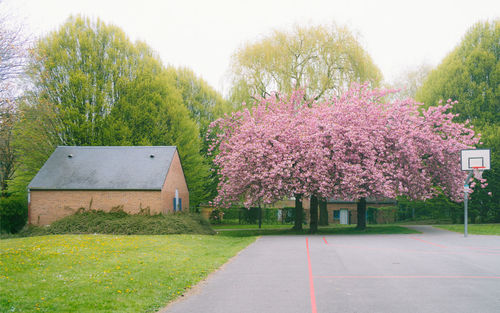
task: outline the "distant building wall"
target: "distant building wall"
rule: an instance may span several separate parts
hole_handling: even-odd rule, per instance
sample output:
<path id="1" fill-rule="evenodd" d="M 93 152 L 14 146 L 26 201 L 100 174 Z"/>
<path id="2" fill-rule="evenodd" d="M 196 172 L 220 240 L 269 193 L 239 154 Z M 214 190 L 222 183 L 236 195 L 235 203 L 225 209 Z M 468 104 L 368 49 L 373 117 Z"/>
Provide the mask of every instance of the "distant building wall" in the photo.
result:
<path id="1" fill-rule="evenodd" d="M 340 223 L 340 219 L 334 219 L 334 211 L 338 210 L 347 209 L 349 212 L 349 224 L 357 224 L 357 203 L 351 202 L 347 202 L 337 203 L 327 202 L 328 219 L 329 223 L 334 224 Z M 295 200 L 281 200 L 270 206 L 273 207 L 280 208 L 289 207 L 295 207 Z M 309 199 L 304 199 L 302 203 L 305 213 L 305 218 L 307 223 L 309 222 L 310 212 L 310 203 Z M 367 208 L 372 207 L 377 208 L 390 206 L 395 204 L 387 203 L 367 203 Z M 380 215 L 376 217 L 378 223 L 383 223 L 390 222 L 390 219 L 385 216 Z M 318 208 L 318 217 L 319 215 L 319 206 Z"/>
<path id="2" fill-rule="evenodd" d="M 149 207 L 151 213 L 159 213 L 164 211 L 164 207 L 160 191 L 73 191 L 51 190 L 30 190 L 30 199 L 29 223 L 35 225 L 47 225 L 57 220 L 74 213 L 80 208 L 108 211 L 114 207 L 123 206 L 123 210 L 128 213 L 133 214 L 139 213 L 141 208 L 145 209 Z"/>
<path id="3" fill-rule="evenodd" d="M 334 217 L 334 211 L 338 210 L 347 209 L 349 212 L 349 224 L 357 224 L 357 204 L 355 203 L 329 203 L 327 204 L 328 216 L 328 222 L 332 224 L 336 224 L 341 223 L 339 219 L 335 220 Z"/>

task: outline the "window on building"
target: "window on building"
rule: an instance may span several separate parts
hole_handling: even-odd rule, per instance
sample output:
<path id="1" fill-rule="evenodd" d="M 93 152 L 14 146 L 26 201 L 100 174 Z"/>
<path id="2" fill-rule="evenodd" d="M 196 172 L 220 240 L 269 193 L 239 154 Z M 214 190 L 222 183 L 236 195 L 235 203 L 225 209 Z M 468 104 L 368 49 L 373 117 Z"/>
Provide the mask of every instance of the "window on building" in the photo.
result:
<path id="1" fill-rule="evenodd" d="M 340 218 L 340 210 L 334 210 L 333 213 L 333 219 L 335 220 L 339 220 Z"/>
<path id="2" fill-rule="evenodd" d="M 174 212 L 181 211 L 182 211 L 182 199 L 180 198 L 173 198 L 173 208 Z M 178 200 L 178 202 L 175 201 Z"/>

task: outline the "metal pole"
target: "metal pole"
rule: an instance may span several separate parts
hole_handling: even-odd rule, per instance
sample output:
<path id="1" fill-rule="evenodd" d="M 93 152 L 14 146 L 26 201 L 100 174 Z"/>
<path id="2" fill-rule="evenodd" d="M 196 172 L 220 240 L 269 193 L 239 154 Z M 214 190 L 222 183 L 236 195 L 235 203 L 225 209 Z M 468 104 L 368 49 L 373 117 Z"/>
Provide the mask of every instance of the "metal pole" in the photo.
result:
<path id="1" fill-rule="evenodd" d="M 468 233 L 468 190 L 467 190 L 469 186 L 468 185 L 465 185 L 464 199 L 464 237 L 467 237 Z"/>
<path id="2" fill-rule="evenodd" d="M 259 229 L 261 228 L 262 224 L 262 209 L 260 203 L 259 205 Z"/>
<path id="3" fill-rule="evenodd" d="M 464 237 L 467 237 L 468 235 L 468 197 L 469 185 L 469 181 L 471 178 L 473 174 L 473 171 L 470 171 L 465 181 L 464 188 Z"/>

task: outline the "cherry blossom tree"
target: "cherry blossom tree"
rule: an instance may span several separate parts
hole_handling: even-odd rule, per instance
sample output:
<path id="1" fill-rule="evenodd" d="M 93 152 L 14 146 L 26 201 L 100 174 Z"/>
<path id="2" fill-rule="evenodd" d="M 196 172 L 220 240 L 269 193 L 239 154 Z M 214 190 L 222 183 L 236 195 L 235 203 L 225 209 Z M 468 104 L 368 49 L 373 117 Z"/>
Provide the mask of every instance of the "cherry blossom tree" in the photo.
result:
<path id="1" fill-rule="evenodd" d="M 420 104 L 411 99 L 388 101 L 389 95 L 396 91 L 371 89 L 366 84 L 354 86 L 342 96 L 315 103 L 307 103 L 302 91 L 295 91 L 289 96 L 275 95 L 262 99 L 255 106 L 233 114 L 217 121 L 211 126 L 212 131 L 218 130 L 210 148 L 218 153 L 214 161 L 220 176 L 219 193 L 214 202 L 221 205 L 242 201 L 247 206 L 264 203 L 268 204 L 284 197 L 311 197 L 311 232 L 317 231 L 317 207 L 314 203 L 318 197 L 333 197 L 358 201 L 358 228 L 365 229 L 366 197 L 394 197 L 404 194 L 414 199 L 428 199 L 441 191 L 459 201 L 465 176 L 458 166 L 460 150 L 470 147 L 478 142 L 473 130 L 465 124 L 453 123 L 454 114 L 447 113 L 453 104 L 450 99 L 447 104 L 423 110 Z"/>
<path id="2" fill-rule="evenodd" d="M 214 199 L 215 203 L 222 206 L 241 201 L 247 207 L 256 205 L 273 203 L 278 199 L 294 196 L 296 200 L 296 214 L 295 229 L 302 229 L 302 214 L 301 199 L 304 194 L 309 195 L 312 184 L 312 177 L 311 154 L 307 151 L 314 151 L 315 141 L 308 130 L 309 124 L 303 117 L 310 104 L 305 99 L 303 91 L 295 91 L 289 96 L 283 96 L 275 95 L 262 99 L 256 105 L 218 120 L 211 125 L 209 136 L 215 138 L 212 142 L 210 149 L 218 152 L 214 162 L 221 177 L 218 188 L 218 196 Z M 211 136 L 211 132 L 216 132 L 216 136 Z"/>
<path id="3" fill-rule="evenodd" d="M 465 124 L 453 123 L 454 114 L 447 113 L 454 103 L 449 100 L 447 104 L 422 111 L 421 105 L 412 99 L 387 101 L 389 95 L 396 91 L 386 90 L 371 90 L 364 84 L 352 88 L 342 96 L 317 106 L 312 110 L 318 110 L 317 116 L 328 116 L 330 128 L 323 130 L 342 142 L 333 149 L 334 162 L 330 162 L 331 172 L 335 172 L 337 181 L 328 183 L 331 190 L 331 196 L 347 199 L 358 200 L 358 228 L 365 229 L 366 197 L 383 197 L 394 198 L 400 195 L 406 195 L 413 199 L 425 199 L 435 196 L 440 190 L 458 202 L 462 194 L 465 175 L 458 166 L 460 150 L 471 147 L 479 141 L 473 130 Z"/>

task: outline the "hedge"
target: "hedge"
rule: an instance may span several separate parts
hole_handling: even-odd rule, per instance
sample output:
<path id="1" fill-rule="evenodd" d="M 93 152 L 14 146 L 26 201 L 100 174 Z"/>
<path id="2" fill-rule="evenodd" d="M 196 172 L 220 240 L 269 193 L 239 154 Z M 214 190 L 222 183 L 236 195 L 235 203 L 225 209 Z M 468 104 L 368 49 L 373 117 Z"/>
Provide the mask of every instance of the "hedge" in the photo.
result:
<path id="1" fill-rule="evenodd" d="M 9 197 L 0 197 L 0 233 L 17 233 L 23 228 L 27 221 L 28 213 L 27 200 L 23 197 L 16 197 L 13 196 Z"/>

